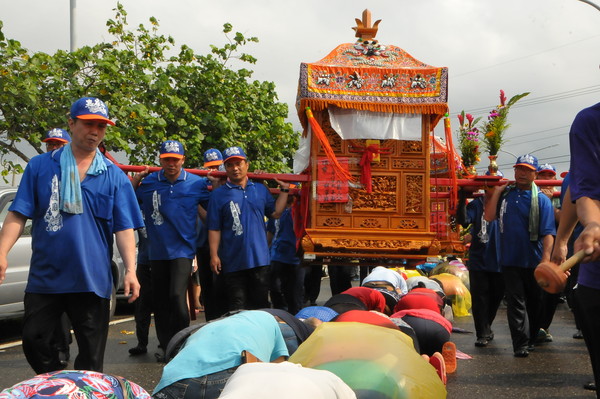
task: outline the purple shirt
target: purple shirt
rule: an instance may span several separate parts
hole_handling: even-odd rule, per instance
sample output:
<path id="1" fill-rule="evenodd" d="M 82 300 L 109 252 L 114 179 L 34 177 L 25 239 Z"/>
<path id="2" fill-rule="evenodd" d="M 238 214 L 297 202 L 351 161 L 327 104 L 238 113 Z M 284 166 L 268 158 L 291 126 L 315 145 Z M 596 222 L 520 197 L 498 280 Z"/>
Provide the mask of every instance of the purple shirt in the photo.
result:
<path id="1" fill-rule="evenodd" d="M 571 127 L 569 138 L 570 142 L 571 161 L 569 174 L 571 179 L 570 186 L 572 202 L 585 196 L 593 200 L 600 200 L 600 145 L 600 103 L 585 109 L 578 113 Z M 600 290 L 600 262 L 580 264 L 578 284 Z"/>

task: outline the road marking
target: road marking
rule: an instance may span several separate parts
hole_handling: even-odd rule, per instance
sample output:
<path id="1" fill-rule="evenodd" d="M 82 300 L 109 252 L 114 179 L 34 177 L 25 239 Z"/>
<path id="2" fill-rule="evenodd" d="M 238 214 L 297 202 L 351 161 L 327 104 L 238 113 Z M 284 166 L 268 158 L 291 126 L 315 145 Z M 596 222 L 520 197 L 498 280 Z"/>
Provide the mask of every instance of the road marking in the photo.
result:
<path id="1" fill-rule="evenodd" d="M 5 344 L 1 344 L 0 347 L 0 351 L 22 345 L 22 340 L 18 340 L 20 341 L 9 342 Z M 115 325 L 126 322 L 133 321 L 135 317 L 126 317 L 128 318 L 119 319 L 109 322 L 109 326 Z"/>

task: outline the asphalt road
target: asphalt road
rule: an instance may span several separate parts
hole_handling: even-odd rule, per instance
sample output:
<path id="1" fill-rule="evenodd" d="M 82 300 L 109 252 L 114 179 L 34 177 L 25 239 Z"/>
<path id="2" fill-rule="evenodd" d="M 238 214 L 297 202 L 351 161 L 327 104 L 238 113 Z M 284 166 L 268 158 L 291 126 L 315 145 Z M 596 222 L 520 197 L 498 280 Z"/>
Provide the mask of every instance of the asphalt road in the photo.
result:
<path id="1" fill-rule="evenodd" d="M 583 384 L 592 380 L 591 368 L 583 340 L 572 339 L 574 330 L 572 316 L 566 305 L 560 304 L 550 330 L 554 338 L 554 342 L 542 344 L 527 358 L 513 358 L 505 310 L 501 307 L 494 327 L 495 338 L 486 349 L 474 347 L 475 338 L 472 333 L 453 333 L 452 339 L 459 350 L 471 356 L 469 360 L 459 359 L 456 373 L 449 375 L 447 389 L 449 399 L 470 398 L 542 398 L 546 399 L 581 398 L 594 398 L 595 394 L 582 388 Z M 111 326 L 105 359 L 105 372 L 116 374 L 132 380 L 151 392 L 160 378 L 162 365 L 156 362 L 153 354 L 158 344 L 152 327 L 151 332 L 149 353 L 135 357 L 129 356 L 127 349 L 136 345 L 133 320 L 129 315 L 121 314 L 117 323 Z M 10 328 L 17 328 L 14 324 L 0 323 L 0 389 L 34 376 L 24 357 L 20 345 L 9 344 L 4 337 Z M 469 331 L 473 331 L 472 317 L 468 316 L 454 320 L 454 326 Z M 324 279 L 318 303 L 322 305 L 329 296 L 328 279 Z M 76 345 L 71 345 L 72 356 L 76 354 Z M 195 323 L 204 321 L 202 315 Z"/>

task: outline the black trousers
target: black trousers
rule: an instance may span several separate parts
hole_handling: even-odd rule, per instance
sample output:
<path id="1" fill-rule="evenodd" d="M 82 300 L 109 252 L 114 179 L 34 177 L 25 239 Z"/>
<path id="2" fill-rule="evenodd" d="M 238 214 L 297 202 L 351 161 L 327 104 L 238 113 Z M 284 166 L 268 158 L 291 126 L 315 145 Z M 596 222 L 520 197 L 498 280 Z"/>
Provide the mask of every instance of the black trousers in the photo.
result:
<path id="1" fill-rule="evenodd" d="M 198 273 L 200 283 L 201 291 L 200 295 L 202 304 L 204 307 L 206 322 L 218 318 L 227 311 L 227 308 L 223 309 L 219 307 L 218 289 L 217 285 L 216 276 L 212 271 L 210 265 L 210 254 L 209 247 L 205 246 L 197 249 Z"/>
<path id="2" fill-rule="evenodd" d="M 284 263 L 276 261 L 272 261 L 269 270 L 269 288 L 271 301 L 274 308 L 285 310 L 294 315 L 303 307 L 304 287 L 304 279 L 305 269 L 300 265 Z"/>
<path id="3" fill-rule="evenodd" d="M 56 347 L 53 343 L 53 336 L 54 332 L 61 322 L 61 314 L 66 313 L 70 320 L 73 328 L 78 347 L 78 354 L 74 362 L 74 370 L 88 370 L 102 372 L 104 355 L 108 333 L 110 313 L 110 300 L 90 293 L 40 294 L 26 293 L 24 299 L 25 312 L 22 337 L 24 353 L 29 364 L 37 374 L 63 369 L 60 365 Z"/>
<path id="4" fill-rule="evenodd" d="M 469 271 L 470 291 L 471 289 L 473 319 L 477 338 L 485 338 L 492 335 L 492 330 L 491 326 L 495 318 L 499 306 L 504 296 L 504 279 L 501 273 L 497 272 L 477 271 Z"/>
<path id="5" fill-rule="evenodd" d="M 352 287 L 352 268 L 347 266 L 328 266 L 329 277 L 330 281 L 330 285 L 332 296 L 341 293 L 346 290 Z"/>
<path id="6" fill-rule="evenodd" d="M 153 308 L 152 304 L 153 300 L 152 289 L 151 266 L 148 264 L 137 264 L 136 275 L 140 284 L 140 294 L 134 304 L 134 314 L 136 326 L 136 335 L 138 342 L 138 346 L 147 347 L 148 343 L 149 329 L 151 321 L 151 316 Z"/>
<path id="7" fill-rule="evenodd" d="M 503 274 L 505 283 L 507 304 L 507 317 L 514 351 L 525 348 L 529 345 L 534 343 L 540 327 L 541 295 L 542 290 L 537 283 L 534 276 L 534 268 L 511 267 L 503 267 Z"/>
<path id="8" fill-rule="evenodd" d="M 308 300 L 310 304 L 315 304 L 319 296 L 323 269 L 323 265 L 311 265 L 309 266 L 302 266 L 305 270 L 304 286 L 305 288 L 304 297 L 307 302 Z"/>
<path id="9" fill-rule="evenodd" d="M 151 261 L 151 269 L 153 300 L 153 304 L 157 336 L 161 347 L 165 350 L 171 338 L 179 331 L 189 326 L 190 322 L 189 308 L 187 302 L 187 289 L 192 269 L 192 259 L 184 258 L 178 258 L 171 260 L 167 260 Z"/>
<path id="10" fill-rule="evenodd" d="M 270 304 L 268 298 L 268 266 L 261 266 L 255 268 L 221 274 L 224 289 L 227 295 L 229 307 L 229 311 L 244 309 L 254 309 L 269 308 Z"/>
<path id="11" fill-rule="evenodd" d="M 600 295 L 600 290 L 594 289 L 586 286 L 578 285 L 575 291 L 575 298 L 577 302 L 576 312 L 576 316 L 579 321 L 580 325 L 591 361 L 596 387 L 600 387 Z M 600 398 L 600 390 L 596 391 L 597 398 Z"/>

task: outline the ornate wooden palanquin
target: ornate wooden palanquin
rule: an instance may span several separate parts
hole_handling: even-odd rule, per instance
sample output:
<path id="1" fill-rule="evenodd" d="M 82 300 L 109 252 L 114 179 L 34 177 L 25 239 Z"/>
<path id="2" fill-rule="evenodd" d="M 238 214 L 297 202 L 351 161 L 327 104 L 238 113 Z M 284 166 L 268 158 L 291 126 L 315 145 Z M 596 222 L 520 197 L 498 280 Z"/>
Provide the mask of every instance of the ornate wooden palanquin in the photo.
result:
<path id="1" fill-rule="evenodd" d="M 432 67 L 415 59 L 403 50 L 394 46 L 381 46 L 373 39 L 379 20 L 371 27 L 370 14 L 366 9 L 362 21 L 357 20 L 357 43 L 340 45 L 321 61 L 301 66 L 297 106 L 305 136 L 310 135 L 310 160 L 304 172 L 310 175 L 310 188 L 303 190 L 305 212 L 303 246 L 305 253 L 321 257 L 339 257 L 351 259 L 386 259 L 419 258 L 462 250 L 456 229 L 449 214 L 449 187 L 432 186 L 430 176 L 444 176 L 443 168 L 448 166 L 448 157 L 440 147 L 432 146 L 430 135 L 435 125 L 447 112 L 447 68 Z M 376 113 L 420 116 L 420 139 L 361 138 L 359 132 L 344 140 L 332 126 L 329 111 L 335 108 L 357 110 Z M 354 178 L 349 181 L 341 178 L 336 168 L 345 170 Z M 373 159 L 365 169 L 364 162 L 366 150 Z M 307 106 L 311 108 L 314 119 L 306 111 Z"/>

